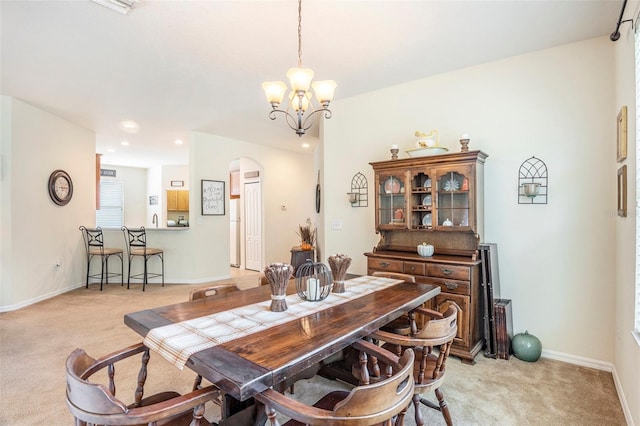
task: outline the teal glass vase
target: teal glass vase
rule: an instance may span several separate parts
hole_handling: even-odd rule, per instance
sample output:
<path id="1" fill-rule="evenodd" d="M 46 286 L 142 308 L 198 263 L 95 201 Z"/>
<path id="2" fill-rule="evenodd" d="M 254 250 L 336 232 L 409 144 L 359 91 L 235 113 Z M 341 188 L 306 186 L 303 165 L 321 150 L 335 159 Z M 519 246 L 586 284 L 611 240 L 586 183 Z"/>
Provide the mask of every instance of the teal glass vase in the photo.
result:
<path id="1" fill-rule="evenodd" d="M 515 335 L 512 340 L 512 349 L 515 356 L 519 359 L 529 362 L 535 362 L 540 358 L 542 347 L 540 340 L 536 336 L 532 335 L 525 331 L 524 333 L 520 333 Z"/>

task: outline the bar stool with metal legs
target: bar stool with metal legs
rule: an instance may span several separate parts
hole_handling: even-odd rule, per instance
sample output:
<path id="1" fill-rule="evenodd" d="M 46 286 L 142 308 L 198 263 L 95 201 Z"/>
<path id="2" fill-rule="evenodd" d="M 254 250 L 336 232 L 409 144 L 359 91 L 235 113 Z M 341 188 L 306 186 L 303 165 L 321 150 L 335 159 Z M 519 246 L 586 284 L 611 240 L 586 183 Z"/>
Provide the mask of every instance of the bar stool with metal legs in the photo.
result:
<path id="1" fill-rule="evenodd" d="M 90 278 L 96 278 L 100 277 L 100 290 L 102 291 L 104 282 L 108 283 L 108 277 L 121 276 L 121 285 L 123 285 L 123 250 L 116 248 L 108 248 L 104 247 L 104 236 L 101 227 L 92 228 L 88 228 L 84 226 L 80 226 L 83 236 L 87 258 L 86 288 L 88 288 Z M 108 269 L 108 261 L 111 256 L 115 256 L 119 258 L 121 262 L 121 273 L 114 272 L 110 273 Z M 101 268 L 100 273 L 90 274 L 90 270 L 91 260 L 97 256 L 101 258 Z"/>
<path id="2" fill-rule="evenodd" d="M 129 289 L 131 279 L 140 279 L 144 282 L 142 290 L 144 291 L 149 278 L 162 277 L 162 286 L 164 286 L 164 262 L 162 249 L 147 247 L 145 228 L 142 226 L 138 229 L 130 229 L 124 226 L 122 228 L 128 253 L 128 275 L 127 288 Z M 144 260 L 144 273 L 131 275 L 131 265 L 132 261 L 135 256 L 141 256 Z M 158 256 L 161 262 L 161 273 L 148 272 L 148 260 L 154 256 Z"/>

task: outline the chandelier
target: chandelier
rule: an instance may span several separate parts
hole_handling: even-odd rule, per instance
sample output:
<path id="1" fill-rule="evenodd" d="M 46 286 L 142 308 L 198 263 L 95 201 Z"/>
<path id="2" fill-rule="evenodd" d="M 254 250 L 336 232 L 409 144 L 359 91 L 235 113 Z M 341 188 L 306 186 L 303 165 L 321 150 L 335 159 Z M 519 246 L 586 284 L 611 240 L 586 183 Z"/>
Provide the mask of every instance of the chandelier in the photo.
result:
<path id="1" fill-rule="evenodd" d="M 284 114 L 289 127 L 301 137 L 312 125 L 311 117 L 320 112 L 324 112 L 325 118 L 330 119 L 332 114 L 328 107 L 333 98 L 335 89 L 337 85 L 335 81 L 331 80 L 311 82 L 315 73 L 310 69 L 302 68 L 301 25 L 301 0 L 298 0 L 298 68 L 290 68 L 286 75 L 290 82 L 291 89 L 287 110 L 279 108 L 284 98 L 287 87 L 282 81 L 265 82 L 261 83 L 268 101 L 272 107 L 268 118 L 275 120 L 278 112 Z M 320 107 L 315 110 L 312 102 L 312 94 L 309 87 L 312 87 Z"/>

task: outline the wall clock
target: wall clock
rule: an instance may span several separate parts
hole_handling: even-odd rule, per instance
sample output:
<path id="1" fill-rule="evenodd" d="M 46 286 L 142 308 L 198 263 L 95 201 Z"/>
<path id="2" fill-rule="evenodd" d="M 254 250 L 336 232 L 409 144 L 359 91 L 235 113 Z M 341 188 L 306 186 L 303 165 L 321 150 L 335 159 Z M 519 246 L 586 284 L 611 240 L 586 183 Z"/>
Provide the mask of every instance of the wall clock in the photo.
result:
<path id="1" fill-rule="evenodd" d="M 68 204 L 72 197 L 73 193 L 73 186 L 72 181 L 68 173 L 62 170 L 54 170 L 49 177 L 48 188 L 50 197 L 55 204 L 62 206 Z"/>

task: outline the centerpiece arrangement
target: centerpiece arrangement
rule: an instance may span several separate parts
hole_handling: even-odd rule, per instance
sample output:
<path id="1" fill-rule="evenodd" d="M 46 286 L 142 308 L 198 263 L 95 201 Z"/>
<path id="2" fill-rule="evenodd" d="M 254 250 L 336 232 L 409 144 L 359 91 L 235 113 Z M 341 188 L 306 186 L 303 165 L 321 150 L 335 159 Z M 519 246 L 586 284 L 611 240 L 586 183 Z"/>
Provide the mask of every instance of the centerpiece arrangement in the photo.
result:
<path id="1" fill-rule="evenodd" d="M 345 293 L 345 280 L 347 271 L 351 263 L 351 259 L 349 256 L 342 254 L 337 254 L 329 256 L 328 261 L 333 277 L 334 284 L 333 287 L 333 292 L 338 293 Z"/>
<path id="2" fill-rule="evenodd" d="M 299 230 L 297 233 L 301 240 L 300 246 L 302 250 L 310 250 L 314 247 L 315 243 L 316 235 L 316 230 L 312 223 L 311 223 L 310 219 L 307 219 L 306 225 L 299 225 Z"/>
<path id="3" fill-rule="evenodd" d="M 281 312 L 287 310 L 286 297 L 286 289 L 290 278 L 293 272 L 293 266 L 286 263 L 272 263 L 264 268 L 264 273 L 269 283 L 271 291 L 271 301 L 270 310 L 274 312 Z"/>

